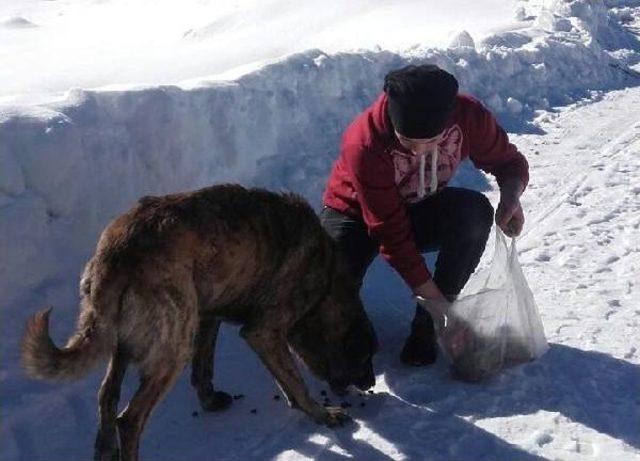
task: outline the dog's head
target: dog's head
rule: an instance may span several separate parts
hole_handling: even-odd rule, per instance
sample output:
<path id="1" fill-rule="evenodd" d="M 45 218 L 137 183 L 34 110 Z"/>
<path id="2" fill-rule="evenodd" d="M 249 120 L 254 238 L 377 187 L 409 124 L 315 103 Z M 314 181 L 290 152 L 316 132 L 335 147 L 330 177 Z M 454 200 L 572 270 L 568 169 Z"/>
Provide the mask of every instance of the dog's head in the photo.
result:
<path id="1" fill-rule="evenodd" d="M 316 376 L 328 382 L 332 390 L 339 394 L 345 393 L 348 386 L 354 385 L 361 390 L 365 390 L 375 385 L 375 377 L 373 372 L 372 359 L 378 347 L 377 339 L 372 325 L 359 298 L 358 290 L 348 274 L 338 269 L 332 276 L 331 287 L 327 297 L 296 324 L 289 337 L 289 343 Z"/>

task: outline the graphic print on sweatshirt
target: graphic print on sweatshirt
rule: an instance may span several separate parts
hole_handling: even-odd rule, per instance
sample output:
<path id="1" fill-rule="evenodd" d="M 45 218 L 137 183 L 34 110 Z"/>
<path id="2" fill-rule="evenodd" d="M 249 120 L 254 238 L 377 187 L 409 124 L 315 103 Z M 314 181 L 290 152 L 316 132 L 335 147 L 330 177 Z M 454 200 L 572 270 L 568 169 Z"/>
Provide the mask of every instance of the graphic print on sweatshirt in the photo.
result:
<path id="1" fill-rule="evenodd" d="M 410 203 L 414 203 L 423 199 L 419 194 L 420 182 L 420 157 L 411 153 L 393 149 L 390 153 L 393 159 L 395 174 L 395 182 L 404 200 Z M 461 160 L 461 154 L 463 139 L 463 133 L 458 124 L 448 128 L 443 138 L 438 144 L 437 172 L 438 190 L 445 186 L 454 174 Z M 425 160 L 424 184 L 426 192 L 425 197 L 429 194 L 431 182 L 431 155 L 427 154 Z"/>

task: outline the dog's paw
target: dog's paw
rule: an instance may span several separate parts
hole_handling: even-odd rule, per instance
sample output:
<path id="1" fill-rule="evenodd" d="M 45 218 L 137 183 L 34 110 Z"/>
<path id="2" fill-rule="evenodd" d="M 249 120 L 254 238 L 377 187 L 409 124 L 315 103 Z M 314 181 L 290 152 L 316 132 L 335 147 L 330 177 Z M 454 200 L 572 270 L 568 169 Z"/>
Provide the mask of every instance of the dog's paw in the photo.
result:
<path id="1" fill-rule="evenodd" d="M 233 397 L 225 392 L 219 391 L 213 391 L 200 399 L 200 403 L 204 411 L 221 411 L 226 409 L 230 406 L 233 401 Z"/>
<path id="2" fill-rule="evenodd" d="M 324 414 L 319 422 L 324 425 L 328 427 L 335 427 L 342 426 L 346 423 L 352 421 L 351 417 L 340 407 L 324 407 Z"/>

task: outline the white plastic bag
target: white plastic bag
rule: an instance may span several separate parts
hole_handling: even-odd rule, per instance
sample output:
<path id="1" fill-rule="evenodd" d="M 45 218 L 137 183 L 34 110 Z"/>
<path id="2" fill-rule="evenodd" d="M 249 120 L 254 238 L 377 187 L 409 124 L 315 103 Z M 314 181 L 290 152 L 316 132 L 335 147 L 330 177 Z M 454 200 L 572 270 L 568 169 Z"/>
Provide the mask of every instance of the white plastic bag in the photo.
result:
<path id="1" fill-rule="evenodd" d="M 462 296 L 448 306 L 446 318 L 438 320 L 435 315 L 440 345 L 447 353 L 454 376 L 465 381 L 477 381 L 490 377 L 506 367 L 533 360 L 544 354 L 548 348 L 541 320 L 531 291 L 526 281 L 517 257 L 515 238 L 509 245 L 505 236 L 500 229 L 496 227 L 496 245 L 493 260 L 489 267 L 474 274 L 467 284 Z"/>

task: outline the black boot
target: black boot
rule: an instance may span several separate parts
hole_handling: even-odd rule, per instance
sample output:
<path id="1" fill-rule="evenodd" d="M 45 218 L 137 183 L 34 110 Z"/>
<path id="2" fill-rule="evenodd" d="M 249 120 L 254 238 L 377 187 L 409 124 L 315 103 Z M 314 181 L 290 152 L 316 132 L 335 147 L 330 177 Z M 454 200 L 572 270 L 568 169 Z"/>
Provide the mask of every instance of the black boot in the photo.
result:
<path id="1" fill-rule="evenodd" d="M 416 313 L 411 325 L 411 331 L 406 341 L 400 356 L 401 361 L 407 365 L 416 366 L 423 366 L 432 364 L 437 360 L 438 347 L 434 324 L 432 317 L 424 308 L 416 305 Z"/>

